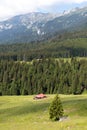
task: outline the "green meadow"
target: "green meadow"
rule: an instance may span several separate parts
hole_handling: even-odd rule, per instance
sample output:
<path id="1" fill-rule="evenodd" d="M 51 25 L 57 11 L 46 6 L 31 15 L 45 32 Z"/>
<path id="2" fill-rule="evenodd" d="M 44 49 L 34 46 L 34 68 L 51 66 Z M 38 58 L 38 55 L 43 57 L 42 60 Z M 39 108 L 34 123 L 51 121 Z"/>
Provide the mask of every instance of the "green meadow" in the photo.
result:
<path id="1" fill-rule="evenodd" d="M 1 96 L 0 99 L 0 130 L 87 130 L 87 94 L 83 94 L 85 95 L 60 95 L 62 103 L 63 103 L 64 113 L 67 117 L 65 120 L 61 121 L 57 121 L 55 122 L 50 120 L 49 117 L 49 106 L 55 95 L 47 95 L 47 97 L 46 99 L 34 100 L 33 97 L 35 96 Z"/>

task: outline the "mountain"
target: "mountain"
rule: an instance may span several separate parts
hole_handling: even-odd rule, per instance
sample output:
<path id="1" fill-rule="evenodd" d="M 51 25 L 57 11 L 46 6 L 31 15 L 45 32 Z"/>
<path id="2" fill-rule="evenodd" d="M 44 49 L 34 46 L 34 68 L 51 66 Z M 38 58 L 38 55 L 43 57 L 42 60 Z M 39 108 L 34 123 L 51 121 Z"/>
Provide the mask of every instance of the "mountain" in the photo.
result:
<path id="1" fill-rule="evenodd" d="M 78 31 L 85 28 L 86 30 L 87 26 L 87 7 L 83 8 L 76 8 L 70 11 L 66 12 L 65 11 L 63 15 L 59 17 L 54 19 L 55 20 L 49 21 L 47 22 L 45 26 L 46 32 L 47 34 L 48 32 L 48 34 L 52 32 L 52 34 L 58 33 L 66 31 L 72 32 L 70 31 Z"/>
<path id="2" fill-rule="evenodd" d="M 16 16 L 8 20 L 0 22 L 0 43 L 28 43 L 34 41 L 41 41 L 49 38 L 57 34 L 57 35 L 62 33 L 63 32 L 68 31 L 66 32 L 78 31 L 83 29 L 84 31 L 87 27 L 87 7 L 83 7 L 85 8 L 76 8 L 69 11 L 65 11 L 61 14 L 56 14 L 42 13 L 36 12 L 23 15 Z"/>
<path id="3" fill-rule="evenodd" d="M 2 43 L 6 42 L 4 43 L 8 42 L 7 43 L 11 42 L 10 43 L 12 42 L 15 43 L 21 42 L 25 43 L 23 42 L 28 42 L 35 41 L 39 39 L 43 39 L 42 38 L 45 33 L 44 31 L 43 33 L 43 29 L 45 25 L 48 21 L 52 20 L 56 17 L 60 15 L 61 14 L 57 14 L 53 15 L 55 14 L 44 13 L 40 13 L 34 12 L 35 13 L 31 13 L 23 15 L 16 16 L 6 21 L 0 22 L 0 42 Z"/>

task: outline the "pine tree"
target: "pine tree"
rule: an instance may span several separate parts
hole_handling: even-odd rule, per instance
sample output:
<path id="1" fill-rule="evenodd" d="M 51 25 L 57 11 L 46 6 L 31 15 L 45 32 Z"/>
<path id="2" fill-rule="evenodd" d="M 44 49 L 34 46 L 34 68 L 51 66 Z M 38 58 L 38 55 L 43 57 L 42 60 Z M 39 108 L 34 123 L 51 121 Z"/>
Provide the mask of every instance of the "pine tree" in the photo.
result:
<path id="1" fill-rule="evenodd" d="M 50 119 L 52 119 L 56 121 L 60 119 L 60 117 L 62 117 L 64 113 L 62 104 L 59 96 L 57 95 L 59 94 L 57 94 L 54 99 L 50 105 L 49 111 Z"/>

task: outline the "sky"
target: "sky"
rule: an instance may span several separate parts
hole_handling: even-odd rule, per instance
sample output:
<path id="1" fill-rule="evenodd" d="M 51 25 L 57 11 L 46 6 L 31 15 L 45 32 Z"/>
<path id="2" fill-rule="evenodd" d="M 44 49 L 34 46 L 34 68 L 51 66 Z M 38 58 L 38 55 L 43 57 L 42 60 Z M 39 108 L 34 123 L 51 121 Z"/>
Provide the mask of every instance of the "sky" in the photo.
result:
<path id="1" fill-rule="evenodd" d="M 87 4 L 87 0 L 0 0 L 0 21 L 7 19 L 16 15 L 23 14 L 31 12 L 43 12 L 54 13 L 61 12 L 65 10 L 72 9 L 72 8 L 86 6 Z"/>

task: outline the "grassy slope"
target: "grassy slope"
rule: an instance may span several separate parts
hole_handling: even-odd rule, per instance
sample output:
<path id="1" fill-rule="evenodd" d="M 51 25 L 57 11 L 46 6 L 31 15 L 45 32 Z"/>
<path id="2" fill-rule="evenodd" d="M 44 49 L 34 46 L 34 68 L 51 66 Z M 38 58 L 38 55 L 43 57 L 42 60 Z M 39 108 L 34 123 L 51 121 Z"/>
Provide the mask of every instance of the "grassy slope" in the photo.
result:
<path id="1" fill-rule="evenodd" d="M 54 95 L 48 95 L 48 97 L 47 99 L 39 100 L 33 100 L 33 96 L 4 96 L 0 97 L 0 129 L 3 130 L 42 130 L 40 129 L 47 130 L 82 130 L 87 130 L 87 96 L 86 94 L 84 95 L 80 95 L 76 96 L 70 95 L 60 95 L 61 98 L 63 103 L 65 114 L 66 115 L 68 115 L 68 119 L 60 122 L 54 122 L 50 120 L 49 119 L 48 108 L 50 103 L 54 97 Z"/>

